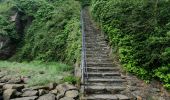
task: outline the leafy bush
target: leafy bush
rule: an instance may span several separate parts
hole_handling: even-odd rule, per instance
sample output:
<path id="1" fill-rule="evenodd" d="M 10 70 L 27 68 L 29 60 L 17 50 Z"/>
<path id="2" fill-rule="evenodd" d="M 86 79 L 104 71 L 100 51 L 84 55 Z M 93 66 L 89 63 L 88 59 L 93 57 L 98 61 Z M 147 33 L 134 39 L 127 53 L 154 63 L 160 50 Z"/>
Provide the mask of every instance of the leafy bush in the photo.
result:
<path id="1" fill-rule="evenodd" d="M 63 78 L 62 82 L 65 83 L 66 82 L 70 84 L 74 84 L 72 85 L 78 84 L 80 80 L 74 76 L 70 75 L 72 76 L 67 76 Z"/>
<path id="2" fill-rule="evenodd" d="M 8 37 L 12 40 L 14 40 L 11 42 L 14 42 L 19 39 L 19 35 L 17 33 L 15 29 L 15 23 L 11 22 L 9 17 L 10 17 L 11 12 L 10 12 L 14 6 L 14 4 L 10 2 L 6 1 L 5 1 L 1 3 L 0 4 L 0 36 L 4 37 Z"/>
<path id="3" fill-rule="evenodd" d="M 19 11 L 24 13 L 23 20 L 27 20 L 28 17 L 33 17 L 33 21 L 30 25 L 26 25 L 23 42 L 19 44 L 21 44 L 16 54 L 12 59 L 20 61 L 24 61 L 25 60 L 29 61 L 33 60 L 52 61 L 64 61 L 70 64 L 72 64 L 79 61 L 80 57 L 81 40 L 80 23 L 80 5 L 78 1 L 72 0 L 59 0 L 55 1 L 43 0 L 15 0 L 16 5 L 19 10 Z"/>
<path id="4" fill-rule="evenodd" d="M 168 88 L 170 83 L 169 80 L 170 79 L 169 75 L 169 71 L 170 67 L 169 68 L 170 61 L 169 57 L 170 39 L 169 33 L 170 29 L 170 14 L 167 12 L 170 12 L 170 1 L 168 0 L 113 0 L 92 0 L 91 5 L 91 11 L 94 18 L 97 21 L 101 24 L 103 29 L 109 40 L 111 45 L 115 48 L 117 47 L 119 52 L 120 60 L 126 69 L 131 72 L 136 74 L 142 78 L 147 80 L 153 78 L 151 77 L 156 77 L 160 79 Z M 164 73 L 161 68 L 166 68 L 168 74 Z"/>

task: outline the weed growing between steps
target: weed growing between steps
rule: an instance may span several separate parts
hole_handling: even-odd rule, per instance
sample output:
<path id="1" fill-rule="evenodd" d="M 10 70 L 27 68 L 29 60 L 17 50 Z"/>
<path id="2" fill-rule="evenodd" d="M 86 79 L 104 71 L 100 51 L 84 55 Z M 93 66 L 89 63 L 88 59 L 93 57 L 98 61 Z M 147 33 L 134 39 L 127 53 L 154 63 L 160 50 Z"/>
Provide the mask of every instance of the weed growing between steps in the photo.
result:
<path id="1" fill-rule="evenodd" d="M 44 63 L 39 61 L 30 62 L 30 63 L 25 62 L 21 63 L 16 62 L 0 61 L 0 71 L 4 73 L 6 77 L 16 78 L 20 77 L 21 78 L 28 78 L 27 83 L 30 86 L 45 85 L 51 83 L 57 82 L 58 83 L 67 82 L 71 84 L 75 84 L 77 83 L 77 79 L 73 76 L 71 75 L 73 71 L 73 67 L 69 66 L 68 65 L 59 63 L 53 62 Z"/>
<path id="2" fill-rule="evenodd" d="M 91 5 L 92 3 L 91 10 L 92 14 L 96 21 L 99 22 L 102 28 L 108 37 L 108 39 L 113 48 L 117 50 L 119 54 L 120 60 L 126 70 L 135 74 L 147 81 L 153 78 L 163 81 L 164 86 L 170 89 L 170 33 L 170 13 L 169 15 L 170 9 L 170 1 L 168 0 L 111 0 L 92 0 Z"/>

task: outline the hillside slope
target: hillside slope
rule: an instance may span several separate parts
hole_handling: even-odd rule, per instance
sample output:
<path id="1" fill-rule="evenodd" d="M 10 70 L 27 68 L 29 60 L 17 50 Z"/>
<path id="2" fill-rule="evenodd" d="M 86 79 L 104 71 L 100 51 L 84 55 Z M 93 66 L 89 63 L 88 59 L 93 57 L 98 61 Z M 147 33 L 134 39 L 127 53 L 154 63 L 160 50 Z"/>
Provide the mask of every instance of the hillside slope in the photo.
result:
<path id="1" fill-rule="evenodd" d="M 165 87 L 170 88 L 170 13 L 169 15 L 170 9 L 170 0 L 150 0 L 152 1 L 144 0 L 91 0 L 91 12 L 94 18 L 100 25 L 107 37 L 110 44 L 113 48 L 113 51 L 117 51 L 119 55 L 119 59 L 123 65 L 125 69 L 139 76 L 143 79 L 148 80 L 155 78 L 162 81 Z"/>
<path id="2" fill-rule="evenodd" d="M 12 60 L 22 61 L 26 60 L 27 61 L 37 60 L 48 61 L 62 61 L 71 64 L 75 63 L 80 60 L 81 41 L 80 22 L 80 6 L 78 1 L 72 0 L 59 0 L 55 1 L 43 0 L 13 0 L 15 1 L 8 0 L 3 1 L 5 2 L 0 3 L 0 11 L 1 15 L 0 18 L 2 19 L 0 22 L 1 33 L 0 33 L 2 37 L 7 37 L 11 42 L 8 44 L 12 43 L 16 45 L 15 47 L 16 49 L 15 55 L 12 55 Z M 15 22 L 11 22 L 10 18 L 12 17 L 14 21 Z M 9 47 L 8 45 L 7 48 Z"/>

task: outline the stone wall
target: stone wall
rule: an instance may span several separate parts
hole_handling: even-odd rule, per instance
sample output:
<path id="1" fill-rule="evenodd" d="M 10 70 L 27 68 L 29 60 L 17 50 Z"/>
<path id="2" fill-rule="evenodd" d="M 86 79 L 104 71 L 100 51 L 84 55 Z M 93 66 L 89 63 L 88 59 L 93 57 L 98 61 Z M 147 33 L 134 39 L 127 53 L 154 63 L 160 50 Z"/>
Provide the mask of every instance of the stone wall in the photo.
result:
<path id="1" fill-rule="evenodd" d="M 0 83 L 0 100 L 79 100 L 79 95 L 78 88 L 72 85 L 65 83 L 61 84 L 51 83 L 49 85 L 45 86 L 38 86 L 30 87 L 26 87 L 26 84 L 20 83 L 21 84 L 4 83 Z"/>

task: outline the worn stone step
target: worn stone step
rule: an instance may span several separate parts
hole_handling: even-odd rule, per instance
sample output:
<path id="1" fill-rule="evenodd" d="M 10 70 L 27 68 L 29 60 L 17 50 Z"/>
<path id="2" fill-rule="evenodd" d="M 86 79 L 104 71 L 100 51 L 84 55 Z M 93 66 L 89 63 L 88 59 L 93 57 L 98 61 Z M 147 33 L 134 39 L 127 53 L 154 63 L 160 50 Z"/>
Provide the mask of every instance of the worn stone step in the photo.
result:
<path id="1" fill-rule="evenodd" d="M 104 40 L 104 37 L 96 35 L 92 36 L 87 36 L 86 34 L 85 39 L 93 40 L 97 39 Z"/>
<path id="2" fill-rule="evenodd" d="M 86 45 L 86 48 L 90 48 L 99 49 L 101 48 L 102 50 L 104 48 L 109 49 L 109 47 L 105 45 Z"/>
<path id="3" fill-rule="evenodd" d="M 100 51 L 98 52 L 105 50 L 107 50 L 107 52 L 111 49 L 108 47 L 87 47 L 84 49 L 94 51 Z"/>
<path id="4" fill-rule="evenodd" d="M 88 50 L 87 52 L 86 50 L 86 54 L 101 54 L 99 53 L 105 54 L 109 54 L 109 52 L 105 51 L 94 51 L 96 52 L 92 51 Z"/>
<path id="5" fill-rule="evenodd" d="M 101 62 L 109 63 L 113 63 L 113 61 L 109 61 L 97 60 L 86 60 L 86 62 L 91 63 L 103 63 Z"/>
<path id="6" fill-rule="evenodd" d="M 90 43 L 91 42 L 91 43 L 95 42 L 96 41 L 100 42 L 101 41 L 105 41 L 105 39 L 101 38 L 85 38 L 85 42 L 86 41 Z M 92 42 L 90 41 L 94 41 Z"/>
<path id="7" fill-rule="evenodd" d="M 106 84 L 111 83 L 119 83 L 126 82 L 126 80 L 125 79 L 121 79 L 120 77 L 120 79 L 116 79 L 104 78 L 89 78 L 88 81 L 88 83 L 108 83 Z"/>
<path id="8" fill-rule="evenodd" d="M 89 77 L 102 77 L 115 76 L 120 76 L 122 75 L 118 72 L 89 72 L 87 73 Z"/>
<path id="9" fill-rule="evenodd" d="M 109 47 L 105 44 L 96 43 L 92 44 L 84 44 L 87 46 L 98 47 L 96 46 L 101 47 Z"/>
<path id="10" fill-rule="evenodd" d="M 102 41 L 104 40 L 93 40 L 85 39 L 85 42 L 88 43 L 97 43 Z"/>
<path id="11" fill-rule="evenodd" d="M 106 46 L 108 45 L 104 42 L 98 42 L 96 43 L 87 43 L 84 45 L 106 45 Z"/>
<path id="12" fill-rule="evenodd" d="M 94 52 L 93 54 L 91 50 L 91 52 L 87 51 L 89 52 L 86 51 L 86 55 L 88 56 L 89 54 L 89 56 L 98 55 L 106 57 L 109 57 L 110 56 L 109 53 L 105 52 Z"/>
<path id="13" fill-rule="evenodd" d="M 108 94 L 91 94 L 93 95 L 88 95 L 88 96 L 83 98 L 83 100 L 129 100 L 131 99 L 126 96 L 121 94 L 114 94 L 116 95 Z"/>
<path id="14" fill-rule="evenodd" d="M 100 86 L 85 86 L 85 88 L 86 94 L 90 94 L 93 93 L 97 94 L 101 93 L 99 94 L 106 93 L 110 93 L 115 94 L 120 93 L 120 92 L 125 90 L 126 88 L 127 87 L 117 86 L 104 86 L 98 85 Z"/>
<path id="15" fill-rule="evenodd" d="M 110 58 L 110 56 L 108 57 L 102 57 L 98 56 L 100 57 L 88 57 L 85 59 L 95 59 L 93 60 L 98 59 L 103 60 L 109 58 Z"/>
<path id="16" fill-rule="evenodd" d="M 98 51 L 101 52 L 106 50 L 108 53 L 110 50 L 110 48 L 108 47 L 103 47 L 105 48 L 101 47 L 103 48 L 99 47 L 95 48 L 96 47 L 87 47 L 89 48 L 84 48 L 88 51 L 89 50 L 94 52 Z"/>
<path id="17" fill-rule="evenodd" d="M 113 72 L 121 70 L 117 67 L 87 67 L 87 71 L 98 72 Z"/>
<path id="18" fill-rule="evenodd" d="M 112 67 L 116 66 L 112 63 L 88 63 L 87 61 L 87 67 L 97 67 L 95 66 L 100 67 Z"/>
<path id="19" fill-rule="evenodd" d="M 96 82 L 90 83 L 92 82 L 87 82 L 83 85 L 88 86 L 86 85 L 97 86 L 125 86 L 123 87 L 127 86 L 127 83 L 125 82 L 121 82 L 117 83 L 119 82 L 111 83 L 100 83 L 98 82 L 94 83 Z"/>
<path id="20" fill-rule="evenodd" d="M 86 54 L 86 57 L 103 57 L 101 58 L 106 57 L 104 58 L 109 57 L 109 55 L 103 54 Z"/>
<path id="21" fill-rule="evenodd" d="M 100 59 L 89 58 L 86 60 L 93 61 L 108 61 L 113 62 L 113 59 L 106 57 L 108 58 L 102 59 L 104 58 Z"/>

